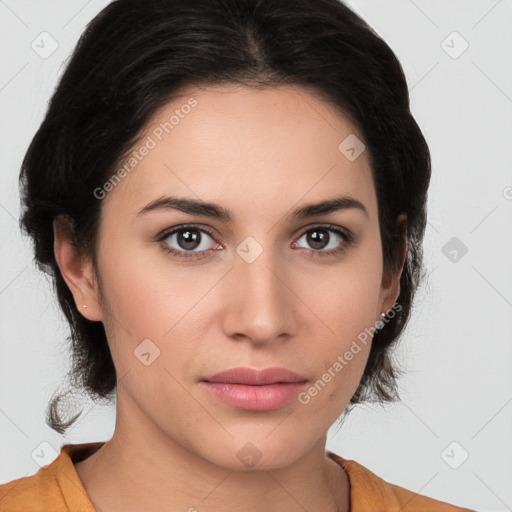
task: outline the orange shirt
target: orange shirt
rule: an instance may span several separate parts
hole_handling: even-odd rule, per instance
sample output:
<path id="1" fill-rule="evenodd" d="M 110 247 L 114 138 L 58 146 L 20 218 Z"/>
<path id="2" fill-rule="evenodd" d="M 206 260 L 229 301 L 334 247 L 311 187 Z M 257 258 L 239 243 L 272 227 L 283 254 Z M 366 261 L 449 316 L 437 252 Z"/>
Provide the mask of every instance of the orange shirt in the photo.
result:
<path id="1" fill-rule="evenodd" d="M 101 442 L 80 444 L 68 444 L 63 446 L 59 455 L 50 465 L 41 468 L 32 476 L 22 477 L 0 485 L 0 512 L 95 512 L 75 469 L 73 463 L 85 459 L 105 443 Z M 328 456 L 342 466 L 349 478 L 351 512 L 475 512 L 462 508 L 421 495 L 385 481 L 355 461 L 347 460 L 332 452 L 327 451 Z"/>

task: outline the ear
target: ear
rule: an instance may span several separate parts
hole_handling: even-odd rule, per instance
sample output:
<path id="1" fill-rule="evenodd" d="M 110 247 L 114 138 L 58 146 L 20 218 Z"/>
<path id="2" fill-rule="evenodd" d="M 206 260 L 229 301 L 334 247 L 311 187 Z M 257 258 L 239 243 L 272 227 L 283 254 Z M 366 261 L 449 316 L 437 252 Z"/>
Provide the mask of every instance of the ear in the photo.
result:
<path id="1" fill-rule="evenodd" d="M 396 302 L 400 293 L 400 280 L 407 253 L 407 238 L 406 234 L 407 222 L 407 214 L 403 212 L 398 215 L 396 220 L 400 237 L 399 258 L 392 270 L 383 276 L 379 301 L 379 309 L 376 313 L 377 319 L 381 320 L 381 312 L 387 313 L 393 306 Z"/>
<path id="2" fill-rule="evenodd" d="M 93 321 L 102 321 L 102 311 L 100 307 L 99 292 L 95 272 L 91 261 L 83 256 L 73 242 L 73 221 L 67 216 L 60 215 L 55 218 L 53 223 L 54 237 L 54 252 L 55 258 L 63 278 L 68 286 L 74 297 L 76 306 L 79 312 L 87 319 Z"/>

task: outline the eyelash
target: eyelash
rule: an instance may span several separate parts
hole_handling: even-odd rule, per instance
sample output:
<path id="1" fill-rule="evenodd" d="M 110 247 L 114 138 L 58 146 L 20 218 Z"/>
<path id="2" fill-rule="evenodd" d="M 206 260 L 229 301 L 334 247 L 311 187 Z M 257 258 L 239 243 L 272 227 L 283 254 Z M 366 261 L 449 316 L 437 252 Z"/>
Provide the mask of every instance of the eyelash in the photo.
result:
<path id="1" fill-rule="evenodd" d="M 297 240 L 301 238 L 307 233 L 316 229 L 323 229 L 331 231 L 345 239 L 337 248 L 326 251 L 310 249 L 310 252 L 314 254 L 314 257 L 318 256 L 322 257 L 329 256 L 335 256 L 343 253 L 355 242 L 355 238 L 353 234 L 347 230 L 342 230 L 331 224 L 326 225 L 317 225 L 310 228 L 305 231 L 299 236 Z M 188 229 L 194 229 L 207 234 L 216 242 L 212 231 L 207 228 L 192 224 L 186 224 L 177 226 L 158 235 L 156 241 L 162 242 L 174 233 Z M 165 252 L 186 260 L 188 259 L 197 260 L 207 257 L 207 253 L 213 249 L 198 252 L 190 251 L 179 251 L 170 247 L 167 243 L 162 243 L 162 248 Z"/>

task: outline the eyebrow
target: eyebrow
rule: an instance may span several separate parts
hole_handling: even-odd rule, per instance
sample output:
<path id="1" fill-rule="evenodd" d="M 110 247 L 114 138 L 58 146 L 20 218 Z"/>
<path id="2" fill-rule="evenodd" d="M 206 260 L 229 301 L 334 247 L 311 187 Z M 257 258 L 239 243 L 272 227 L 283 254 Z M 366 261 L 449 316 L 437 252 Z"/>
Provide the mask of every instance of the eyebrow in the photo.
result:
<path id="1" fill-rule="evenodd" d="M 177 210 L 192 215 L 205 216 L 229 222 L 234 222 L 234 215 L 227 209 L 219 205 L 209 202 L 205 202 L 201 200 L 170 196 L 163 196 L 151 202 L 142 208 L 137 214 L 137 216 L 154 211 L 160 211 Z M 367 218 L 370 217 L 368 211 L 362 202 L 355 198 L 350 196 L 343 196 L 315 203 L 309 203 L 294 210 L 289 216 L 294 220 L 301 220 L 310 217 L 323 215 L 337 211 L 349 209 L 358 209 L 364 213 Z"/>

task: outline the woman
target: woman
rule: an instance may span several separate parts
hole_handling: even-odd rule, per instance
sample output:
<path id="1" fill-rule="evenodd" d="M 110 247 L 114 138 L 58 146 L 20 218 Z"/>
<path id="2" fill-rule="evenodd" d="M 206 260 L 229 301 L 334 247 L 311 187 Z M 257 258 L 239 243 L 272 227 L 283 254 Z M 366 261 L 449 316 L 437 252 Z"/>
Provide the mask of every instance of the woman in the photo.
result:
<path id="1" fill-rule="evenodd" d="M 430 162 L 429 149 L 409 109 L 408 91 L 402 68 L 390 48 L 354 12 L 335 0 L 150 0 L 116 0 L 88 25 L 54 94 L 45 119 L 27 151 L 20 178 L 25 209 L 21 224 L 34 240 L 37 263 L 53 276 L 59 301 L 70 325 L 73 354 L 73 379 L 95 398 L 116 397 L 116 428 L 109 442 L 63 446 L 58 457 L 35 474 L 0 486 L 1 511 L 44 511 L 227 510 L 352 511 L 467 511 L 390 484 L 361 465 L 324 449 L 328 429 L 338 417 L 365 400 L 396 401 L 396 371 L 388 355 L 406 326 L 421 273 Z M 60 421 L 57 397 L 49 409 L 49 424 L 61 433 L 71 424 Z"/>

